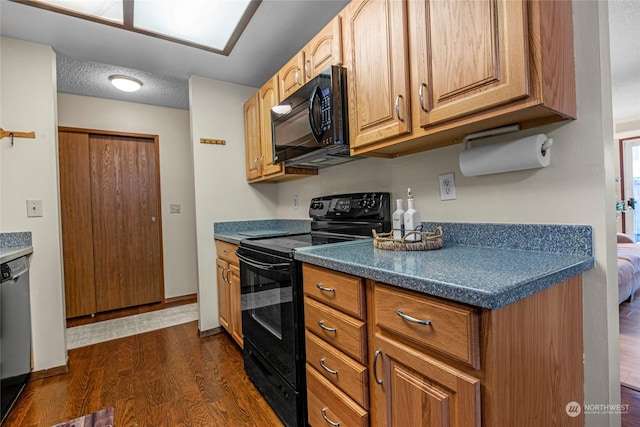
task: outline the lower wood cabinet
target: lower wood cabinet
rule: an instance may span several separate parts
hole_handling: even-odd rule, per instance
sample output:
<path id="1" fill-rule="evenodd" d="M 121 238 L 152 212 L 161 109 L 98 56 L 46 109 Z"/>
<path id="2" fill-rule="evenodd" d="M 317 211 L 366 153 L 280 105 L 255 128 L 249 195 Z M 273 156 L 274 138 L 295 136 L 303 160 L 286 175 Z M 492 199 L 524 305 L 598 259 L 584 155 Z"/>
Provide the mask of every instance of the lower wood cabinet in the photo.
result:
<path id="1" fill-rule="evenodd" d="M 457 426 L 480 426 L 480 380 L 392 339 L 375 334 L 374 372 L 375 383 L 372 390 L 384 415 L 378 418 L 379 424 L 398 427 L 411 426 L 429 426 L 434 427 Z"/>
<path id="2" fill-rule="evenodd" d="M 549 426 L 583 426 L 584 414 L 573 417 L 567 414 L 565 409 L 568 402 L 584 402 L 583 344 L 582 337 L 582 276 L 575 276 L 523 299 L 494 310 L 475 307 L 305 264 L 303 270 L 305 305 L 309 423 L 312 427 L 337 425 L 406 426 L 467 426 L 506 427 L 532 425 Z M 346 334 L 340 321 L 356 325 L 362 321 L 361 333 Z M 338 330 L 334 332 L 324 330 L 320 325 Z M 352 317 L 357 312 L 364 313 L 362 317 Z M 346 299 L 346 293 L 359 296 Z M 341 310 L 348 306 L 349 315 Z M 335 340 L 342 333 L 342 340 Z"/>
<path id="3" fill-rule="evenodd" d="M 235 254 L 237 246 L 223 241 L 216 240 L 216 246 L 218 257 L 216 261 L 218 293 L 218 308 L 220 325 L 228 332 L 241 348 L 243 348 L 242 321 L 241 308 L 239 261 Z"/>

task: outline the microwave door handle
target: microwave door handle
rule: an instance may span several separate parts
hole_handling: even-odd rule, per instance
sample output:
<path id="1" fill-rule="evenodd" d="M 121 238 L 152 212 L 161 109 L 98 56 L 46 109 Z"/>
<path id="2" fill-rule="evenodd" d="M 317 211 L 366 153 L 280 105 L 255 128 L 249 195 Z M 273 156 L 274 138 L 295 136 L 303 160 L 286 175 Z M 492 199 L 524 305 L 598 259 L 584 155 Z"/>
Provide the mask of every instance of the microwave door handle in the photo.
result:
<path id="1" fill-rule="evenodd" d="M 322 139 L 324 135 L 324 131 L 319 130 L 315 119 L 314 111 L 315 109 L 315 103 L 317 96 L 322 96 L 321 89 L 317 85 L 313 92 L 309 101 L 308 113 L 311 130 L 315 139 L 317 143 L 321 143 Z M 321 103 L 320 106 L 321 109 Z"/>

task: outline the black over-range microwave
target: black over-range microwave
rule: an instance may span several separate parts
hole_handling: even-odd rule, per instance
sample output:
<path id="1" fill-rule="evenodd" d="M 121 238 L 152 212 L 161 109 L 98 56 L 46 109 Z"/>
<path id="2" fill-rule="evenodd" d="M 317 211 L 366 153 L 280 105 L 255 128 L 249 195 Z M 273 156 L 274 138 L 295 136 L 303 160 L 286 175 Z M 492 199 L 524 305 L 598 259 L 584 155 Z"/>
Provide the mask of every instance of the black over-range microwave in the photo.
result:
<path id="1" fill-rule="evenodd" d="M 311 80 L 271 110 L 274 163 L 284 162 L 288 166 L 311 168 L 321 168 L 356 159 L 349 154 L 346 91 L 346 69 L 338 66 L 332 66 Z"/>

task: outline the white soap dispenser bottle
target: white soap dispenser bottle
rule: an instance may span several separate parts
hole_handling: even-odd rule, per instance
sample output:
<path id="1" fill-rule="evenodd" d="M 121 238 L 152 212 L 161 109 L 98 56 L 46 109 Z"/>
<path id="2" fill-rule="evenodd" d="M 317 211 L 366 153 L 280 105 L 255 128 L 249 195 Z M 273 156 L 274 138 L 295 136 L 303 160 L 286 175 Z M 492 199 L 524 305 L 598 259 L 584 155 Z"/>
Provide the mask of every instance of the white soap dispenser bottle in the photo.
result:
<path id="1" fill-rule="evenodd" d="M 397 209 L 393 212 L 392 216 L 393 236 L 394 239 L 399 240 L 404 236 L 404 216 L 405 212 L 403 208 L 403 199 L 396 199 Z"/>
<path id="2" fill-rule="evenodd" d="M 411 188 L 408 188 L 408 209 L 404 215 L 405 241 L 413 242 L 421 240 L 421 236 L 419 233 L 409 234 L 409 232 L 414 231 L 420 231 L 421 221 L 420 213 L 415 209 L 413 196 L 411 192 Z"/>

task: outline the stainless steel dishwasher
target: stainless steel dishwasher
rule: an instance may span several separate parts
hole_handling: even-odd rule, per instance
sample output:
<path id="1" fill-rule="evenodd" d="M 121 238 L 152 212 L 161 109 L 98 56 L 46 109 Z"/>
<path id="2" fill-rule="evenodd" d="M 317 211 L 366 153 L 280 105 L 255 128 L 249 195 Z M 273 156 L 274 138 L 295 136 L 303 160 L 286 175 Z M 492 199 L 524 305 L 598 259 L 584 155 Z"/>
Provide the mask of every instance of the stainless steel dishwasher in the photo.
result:
<path id="1" fill-rule="evenodd" d="M 1 414 L 0 423 L 2 423 L 11 408 L 19 396 L 29 377 L 31 370 L 31 326 L 29 276 L 29 259 L 25 256 L 0 265 L 1 272 L 0 293 L 0 362 Z"/>

